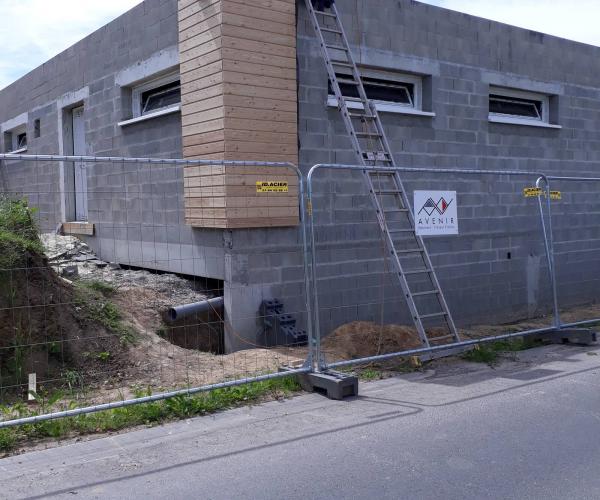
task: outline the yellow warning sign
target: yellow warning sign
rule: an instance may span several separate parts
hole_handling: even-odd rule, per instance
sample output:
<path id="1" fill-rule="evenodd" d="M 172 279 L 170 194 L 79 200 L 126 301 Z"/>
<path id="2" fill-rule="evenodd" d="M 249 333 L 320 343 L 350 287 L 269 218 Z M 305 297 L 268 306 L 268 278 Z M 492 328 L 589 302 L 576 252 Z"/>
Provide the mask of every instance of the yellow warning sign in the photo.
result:
<path id="1" fill-rule="evenodd" d="M 268 181 L 256 181 L 256 190 L 258 193 L 275 192 L 283 193 L 283 192 L 287 193 L 289 189 L 288 182 Z"/>
<path id="2" fill-rule="evenodd" d="M 546 192 L 542 188 L 534 187 L 528 187 L 523 189 L 523 195 L 526 197 L 533 197 L 546 196 Z M 550 200 L 562 200 L 562 195 L 561 191 L 550 191 Z"/>
<path id="3" fill-rule="evenodd" d="M 562 196 L 561 191 L 550 191 L 550 199 L 553 200 L 561 200 L 562 198 Z"/>
<path id="4" fill-rule="evenodd" d="M 541 196 L 543 192 L 542 188 L 534 187 L 528 187 L 523 189 L 523 195 L 526 197 L 536 197 Z"/>

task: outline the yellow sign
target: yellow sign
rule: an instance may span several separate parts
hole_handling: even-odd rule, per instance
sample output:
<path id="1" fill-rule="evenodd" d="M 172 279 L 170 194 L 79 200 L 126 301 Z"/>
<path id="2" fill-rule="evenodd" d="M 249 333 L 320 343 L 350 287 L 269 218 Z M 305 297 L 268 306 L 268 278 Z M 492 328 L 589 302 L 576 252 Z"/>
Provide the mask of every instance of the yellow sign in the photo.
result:
<path id="1" fill-rule="evenodd" d="M 273 192 L 286 193 L 288 192 L 288 182 L 266 181 L 256 181 L 256 191 L 259 193 Z"/>
<path id="2" fill-rule="evenodd" d="M 543 192 L 542 188 L 534 187 L 523 188 L 523 193 L 525 197 L 537 197 L 543 194 Z"/>
<path id="3" fill-rule="evenodd" d="M 525 197 L 538 197 L 542 195 L 545 197 L 547 193 L 542 188 L 534 187 L 523 188 L 523 193 Z M 550 200 L 562 200 L 562 193 L 559 191 L 550 191 Z"/>

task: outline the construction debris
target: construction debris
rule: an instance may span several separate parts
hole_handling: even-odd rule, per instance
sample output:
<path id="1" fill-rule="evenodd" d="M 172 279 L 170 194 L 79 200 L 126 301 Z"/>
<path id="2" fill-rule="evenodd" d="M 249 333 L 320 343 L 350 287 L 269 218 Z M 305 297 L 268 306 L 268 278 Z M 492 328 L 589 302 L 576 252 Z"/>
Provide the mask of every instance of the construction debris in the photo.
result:
<path id="1" fill-rule="evenodd" d="M 141 269 L 122 268 L 119 264 L 107 262 L 98 258 L 90 247 L 84 242 L 73 236 L 65 236 L 52 233 L 41 234 L 41 239 L 50 265 L 59 275 L 70 280 L 96 280 L 113 286 L 121 291 L 132 289 L 142 289 L 156 292 L 154 299 L 155 305 L 163 311 L 173 306 L 202 301 L 213 295 L 201 286 L 204 282 L 197 282 L 169 273 L 152 272 Z"/>

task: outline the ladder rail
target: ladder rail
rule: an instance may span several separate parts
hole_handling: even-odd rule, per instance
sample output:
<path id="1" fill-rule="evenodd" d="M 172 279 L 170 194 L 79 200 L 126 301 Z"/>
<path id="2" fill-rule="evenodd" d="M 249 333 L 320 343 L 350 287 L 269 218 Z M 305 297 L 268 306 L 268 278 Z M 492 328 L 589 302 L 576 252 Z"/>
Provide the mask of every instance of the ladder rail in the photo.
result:
<path id="1" fill-rule="evenodd" d="M 317 35 L 325 62 L 327 73 L 348 133 L 355 151 L 364 165 L 392 167 L 396 166 L 387 137 L 375 105 L 367 96 L 363 83 L 362 77 L 354 59 L 349 42 L 335 3 L 331 4 L 331 13 L 316 10 L 310 0 L 305 1 L 313 27 Z M 441 313 L 420 314 L 414 299 L 410 286 L 406 276 L 417 273 L 409 271 L 405 272 L 389 228 L 381 198 L 377 193 L 373 181 L 373 174 L 378 172 L 364 170 L 363 175 L 366 180 L 380 227 L 385 236 L 385 244 L 392 257 L 393 264 L 420 338 L 425 345 L 429 348 L 430 342 L 421 318 L 443 316 L 451 335 L 456 341 L 460 339 L 422 236 L 416 234 L 414 214 L 399 173 L 395 171 L 392 177 L 395 188 L 392 192 L 398 199 L 401 209 L 395 212 L 406 212 L 412 232 L 419 249 L 409 253 L 419 254 L 425 266 L 424 270 L 435 290 Z M 350 79 L 344 74 L 342 83 L 355 86 L 365 114 L 358 113 L 354 108 L 351 114 L 334 66 L 349 67 L 352 75 Z M 375 136 L 380 145 L 373 153 L 364 151 L 359 139 L 359 135 L 370 138 Z M 358 118 L 365 124 L 375 128 L 376 131 L 356 132 L 353 120 Z M 334 61 L 330 56 L 329 49 L 344 53 L 347 61 Z M 326 41 L 324 31 L 342 39 L 340 44 Z M 318 16 L 331 20 L 336 26 L 321 26 Z"/>

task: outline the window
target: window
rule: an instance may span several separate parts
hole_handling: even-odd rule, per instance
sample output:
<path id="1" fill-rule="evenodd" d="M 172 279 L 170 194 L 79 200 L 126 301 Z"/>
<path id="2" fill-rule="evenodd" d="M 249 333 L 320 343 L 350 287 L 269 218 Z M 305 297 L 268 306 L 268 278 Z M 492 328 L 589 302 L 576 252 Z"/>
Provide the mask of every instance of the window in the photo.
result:
<path id="1" fill-rule="evenodd" d="M 489 96 L 489 120 L 494 122 L 540 126 L 559 128 L 559 125 L 551 125 L 550 114 L 550 96 L 526 91 L 496 87 L 490 87 Z"/>
<path id="2" fill-rule="evenodd" d="M 16 145 L 15 149 L 26 149 L 27 147 L 27 136 L 25 132 L 23 132 L 16 135 Z"/>
<path id="3" fill-rule="evenodd" d="M 367 68 L 360 68 L 364 88 L 367 96 L 376 106 L 379 111 L 426 115 L 434 117 L 434 113 L 422 111 L 422 103 L 423 81 L 422 77 L 415 75 L 383 71 L 372 70 Z M 348 108 L 362 108 L 356 85 L 347 81 L 352 79 L 351 74 L 337 73 L 338 82 L 343 96 L 347 99 Z M 337 107 L 337 101 L 330 81 L 328 88 L 328 105 Z"/>
<path id="4" fill-rule="evenodd" d="M 25 125 L 24 125 L 16 129 L 10 131 L 4 132 L 4 148 L 7 153 L 22 153 L 27 151 L 27 135 Z"/>
<path id="5" fill-rule="evenodd" d="M 134 118 L 149 115 L 158 115 L 173 111 L 179 110 L 181 98 L 180 82 L 178 73 L 150 81 L 137 86 L 132 89 L 132 94 L 133 114 Z"/>
<path id="6" fill-rule="evenodd" d="M 141 93 L 141 113 L 142 115 L 169 107 L 180 103 L 180 83 L 179 81 L 164 85 Z"/>
<path id="7" fill-rule="evenodd" d="M 391 103 L 404 106 L 415 107 L 415 83 L 401 83 L 372 78 L 363 77 L 363 85 L 368 98 L 379 103 Z M 354 84 L 339 82 L 341 93 L 350 100 L 359 100 L 358 89 Z M 329 94 L 333 95 L 334 93 L 329 81 Z M 342 75 L 337 76 L 342 80 L 350 77 Z"/>

